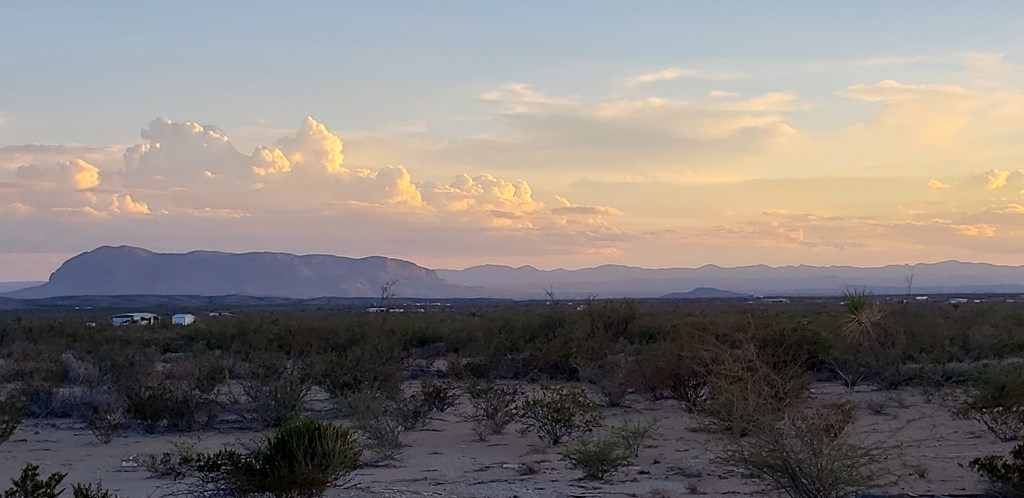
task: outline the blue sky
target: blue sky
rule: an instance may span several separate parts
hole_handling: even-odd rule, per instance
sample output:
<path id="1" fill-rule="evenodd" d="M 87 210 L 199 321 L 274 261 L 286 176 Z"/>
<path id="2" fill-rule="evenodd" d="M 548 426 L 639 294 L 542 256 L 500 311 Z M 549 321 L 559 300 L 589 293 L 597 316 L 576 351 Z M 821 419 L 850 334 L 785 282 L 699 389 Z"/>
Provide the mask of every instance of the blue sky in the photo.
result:
<path id="1" fill-rule="evenodd" d="M 667 65 L 754 66 L 768 74 L 761 80 L 794 90 L 808 97 L 827 96 L 831 90 L 819 84 L 829 71 L 806 83 L 771 70 L 773 65 L 785 66 L 896 55 L 939 54 L 961 50 L 997 52 L 1022 45 L 1024 6 L 1014 2 L 594 2 L 230 2 L 8 2 L 0 6 L 0 56 L 8 68 L 3 85 L 6 118 L 19 124 L 0 129 L 0 138 L 7 143 L 118 143 L 137 138 L 138 125 L 158 115 L 190 120 L 192 115 L 231 130 L 262 120 L 290 128 L 298 115 L 314 114 L 339 129 L 360 129 L 423 121 L 445 129 L 451 108 L 471 115 L 475 108 L 465 97 L 508 81 L 530 81 L 554 93 L 587 95 L 606 92 L 614 79 Z M 742 82 L 731 85 L 742 89 L 756 83 Z"/>
<path id="2" fill-rule="evenodd" d="M 42 276 L 62 257 L 106 243 L 129 243 L 157 250 L 278 250 L 403 257 L 434 266 L 459 267 L 482 262 L 577 267 L 605 263 L 669 266 L 715 264 L 877 264 L 954 259 L 1015 262 L 1024 232 L 1021 163 L 1024 114 L 1024 5 L 1016 2 L 370 2 L 6 2 L 0 10 L 0 230 L 23 235 L 0 242 L 0 281 Z M 767 248 L 753 255 L 746 249 L 753 243 Z M 306 227 L 343 226 L 334 232 Z"/>

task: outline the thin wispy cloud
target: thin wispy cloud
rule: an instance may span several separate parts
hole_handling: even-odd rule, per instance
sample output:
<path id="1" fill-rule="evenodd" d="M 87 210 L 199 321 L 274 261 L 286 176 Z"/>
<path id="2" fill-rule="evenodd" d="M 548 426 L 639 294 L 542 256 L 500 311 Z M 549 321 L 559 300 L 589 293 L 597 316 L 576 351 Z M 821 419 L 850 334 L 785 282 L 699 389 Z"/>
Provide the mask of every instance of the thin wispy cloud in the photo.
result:
<path id="1" fill-rule="evenodd" d="M 688 79 L 712 81 L 727 81 L 739 79 L 744 76 L 740 73 L 721 71 L 711 71 L 691 69 L 687 69 L 676 67 L 670 67 L 655 71 L 641 74 L 636 76 L 630 77 L 625 80 L 627 86 L 632 87 L 637 87 L 657 83 L 674 81 L 682 79 Z"/>

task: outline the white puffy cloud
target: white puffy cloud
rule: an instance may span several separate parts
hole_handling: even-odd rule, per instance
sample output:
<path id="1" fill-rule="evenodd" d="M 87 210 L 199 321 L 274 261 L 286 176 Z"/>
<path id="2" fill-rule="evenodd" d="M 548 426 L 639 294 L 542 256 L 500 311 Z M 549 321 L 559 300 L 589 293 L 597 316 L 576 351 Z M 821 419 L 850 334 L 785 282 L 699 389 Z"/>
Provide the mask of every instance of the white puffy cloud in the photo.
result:
<path id="1" fill-rule="evenodd" d="M 291 172 L 291 162 L 279 148 L 270 148 L 261 146 L 254 151 L 253 158 L 254 164 L 252 167 L 254 173 L 259 176 L 264 176 Z"/>
<path id="2" fill-rule="evenodd" d="M 21 166 L 32 164 L 48 165 L 65 163 L 80 159 L 104 169 L 108 167 L 119 168 L 123 160 L 124 146 L 98 147 L 79 145 L 28 144 L 26 145 L 15 145 L 0 147 L 0 170 L 7 169 L 15 169 Z"/>
<path id="3" fill-rule="evenodd" d="M 134 215 L 146 215 L 150 214 L 150 209 L 147 203 L 133 199 L 130 194 L 121 194 L 114 197 L 109 211 L 116 213 L 122 213 Z"/>
<path id="4" fill-rule="evenodd" d="M 524 214 L 538 210 L 543 205 L 532 198 L 532 189 L 526 181 L 520 180 L 508 181 L 496 178 L 489 174 L 483 174 L 473 177 L 463 174 L 458 176 L 450 183 L 433 189 L 432 193 L 446 210 L 454 212 L 476 211 Z"/>
<path id="5" fill-rule="evenodd" d="M 193 188 L 210 172 L 229 177 L 239 177 L 250 173 L 248 166 L 249 158 L 236 150 L 225 133 L 216 127 L 192 122 L 174 122 L 166 118 L 159 118 L 149 123 L 148 127 L 141 132 L 141 137 L 147 142 L 127 148 L 124 154 L 124 168 L 121 176 L 128 186 Z"/>
<path id="6" fill-rule="evenodd" d="M 65 186 L 69 186 L 77 190 L 87 190 L 99 186 L 101 181 L 99 168 L 81 159 L 74 159 L 52 166 L 44 166 L 32 164 L 22 166 L 17 169 L 17 176 L 22 179 L 32 181 L 50 183 Z"/>
<path id="7" fill-rule="evenodd" d="M 318 170 L 331 174 L 343 175 L 348 172 L 343 166 L 344 159 L 342 139 L 328 130 L 326 126 L 308 115 L 304 120 L 299 131 L 295 136 L 279 140 L 276 147 L 272 149 L 258 147 L 256 156 L 265 163 L 270 159 L 271 171 L 279 173 L 301 168 L 313 170 Z M 262 168 L 266 171 L 266 166 L 257 165 L 253 168 Z"/>
<path id="8" fill-rule="evenodd" d="M 353 191 L 362 194 L 371 200 L 388 204 L 399 204 L 417 207 L 424 206 L 424 203 L 419 186 L 414 183 L 408 170 L 403 166 L 389 166 L 376 171 L 365 169 L 356 170 Z"/>

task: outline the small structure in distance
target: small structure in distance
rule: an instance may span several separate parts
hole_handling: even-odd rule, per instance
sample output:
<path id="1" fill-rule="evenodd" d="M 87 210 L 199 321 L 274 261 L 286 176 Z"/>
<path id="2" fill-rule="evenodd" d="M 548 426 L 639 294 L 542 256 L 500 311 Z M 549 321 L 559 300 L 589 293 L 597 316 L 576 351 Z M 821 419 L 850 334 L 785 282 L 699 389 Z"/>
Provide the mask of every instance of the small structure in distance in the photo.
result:
<path id="1" fill-rule="evenodd" d="M 115 327 L 126 325 L 140 325 L 144 326 L 157 324 L 160 320 L 159 316 L 155 314 L 146 312 L 134 312 L 115 315 L 111 317 L 112 323 Z"/>
<path id="2" fill-rule="evenodd" d="M 172 316 L 172 325 L 188 326 L 195 322 L 195 316 L 191 314 L 185 313 L 180 313 Z"/>

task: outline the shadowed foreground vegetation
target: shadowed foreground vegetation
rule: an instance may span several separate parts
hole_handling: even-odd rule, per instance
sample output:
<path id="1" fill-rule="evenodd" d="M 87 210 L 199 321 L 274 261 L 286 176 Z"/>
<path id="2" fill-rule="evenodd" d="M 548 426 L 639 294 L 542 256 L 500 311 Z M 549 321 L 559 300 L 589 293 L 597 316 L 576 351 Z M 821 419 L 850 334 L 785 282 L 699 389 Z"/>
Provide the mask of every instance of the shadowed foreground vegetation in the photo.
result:
<path id="1" fill-rule="evenodd" d="M 956 414 L 978 421 L 1003 441 L 1018 440 L 1024 435 L 1024 304 L 991 301 L 960 306 L 884 301 L 863 293 L 849 293 L 844 299 L 769 305 L 735 301 L 675 302 L 615 300 L 436 307 L 422 313 L 369 313 L 357 308 L 241 308 L 231 317 L 201 318 L 194 326 L 111 327 L 108 316 L 125 310 L 37 310 L 0 313 L 0 445 L 25 418 L 76 418 L 104 445 L 124 431 L 183 433 L 205 429 L 279 428 L 264 445 L 203 455 L 180 451 L 153 458 L 151 472 L 228 496 L 319 496 L 357 466 L 395 462 L 405 449 L 404 434 L 428 427 L 431 413 L 443 413 L 465 394 L 473 410 L 459 415 L 472 422 L 481 442 L 512 424 L 562 452 L 567 462 L 588 478 L 604 479 L 630 464 L 643 449 L 642 440 L 656 423 L 605 429 L 600 406 L 617 407 L 629 396 L 678 400 L 684 411 L 699 414 L 721 441 L 721 457 L 793 497 L 838 497 L 885 486 L 896 449 L 853 440 L 847 429 L 855 417 L 848 405 L 814 406 L 807 398 L 811 382 L 836 382 L 850 389 L 951 391 L 957 394 Z M 1022 492 L 1019 451 L 1008 457 L 995 456 L 969 464 L 1002 491 Z M 340 421 L 342 425 L 322 425 L 302 416 Z"/>

